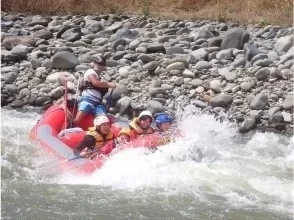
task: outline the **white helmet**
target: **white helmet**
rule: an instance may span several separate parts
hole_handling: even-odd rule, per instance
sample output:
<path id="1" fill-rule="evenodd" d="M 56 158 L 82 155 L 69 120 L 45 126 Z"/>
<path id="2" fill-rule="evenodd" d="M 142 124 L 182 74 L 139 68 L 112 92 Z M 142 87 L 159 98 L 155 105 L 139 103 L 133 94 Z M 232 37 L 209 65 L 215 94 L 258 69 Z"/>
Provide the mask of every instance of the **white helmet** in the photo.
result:
<path id="1" fill-rule="evenodd" d="M 99 126 L 104 123 L 109 123 L 109 121 L 108 117 L 104 116 L 99 116 L 95 118 L 94 121 L 94 126 Z"/>
<path id="2" fill-rule="evenodd" d="M 149 116 L 151 119 L 152 121 L 153 117 L 153 116 L 151 112 L 147 110 L 145 110 L 141 112 L 139 116 L 139 119 L 144 116 Z"/>

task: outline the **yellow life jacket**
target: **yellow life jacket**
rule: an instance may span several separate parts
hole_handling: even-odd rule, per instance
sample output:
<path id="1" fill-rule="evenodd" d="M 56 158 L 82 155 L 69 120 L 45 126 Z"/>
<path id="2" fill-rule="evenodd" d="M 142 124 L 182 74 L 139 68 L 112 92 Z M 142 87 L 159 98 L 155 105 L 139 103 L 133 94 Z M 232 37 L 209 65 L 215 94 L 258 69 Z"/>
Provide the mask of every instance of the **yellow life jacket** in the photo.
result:
<path id="1" fill-rule="evenodd" d="M 100 148 L 104 146 L 107 142 L 112 141 L 113 141 L 115 137 L 111 130 L 109 132 L 106 136 L 102 136 L 101 134 L 97 132 L 95 127 L 90 127 L 86 134 L 86 135 L 90 135 L 94 137 L 96 141 L 95 147 L 98 148 Z"/>

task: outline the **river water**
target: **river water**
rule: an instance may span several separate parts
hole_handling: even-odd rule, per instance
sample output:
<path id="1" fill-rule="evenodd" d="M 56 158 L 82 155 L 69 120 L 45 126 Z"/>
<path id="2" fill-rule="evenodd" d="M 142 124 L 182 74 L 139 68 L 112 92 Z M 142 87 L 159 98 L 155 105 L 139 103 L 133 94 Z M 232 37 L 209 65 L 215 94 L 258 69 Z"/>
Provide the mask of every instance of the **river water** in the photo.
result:
<path id="1" fill-rule="evenodd" d="M 185 113 L 179 121 L 179 127 L 183 137 L 153 153 L 143 149 L 128 149 L 115 153 L 105 164 L 102 168 L 89 177 L 78 176 L 67 173 L 60 175 L 48 176 L 40 173 L 39 165 L 43 162 L 53 160 L 35 145 L 28 140 L 28 134 L 39 116 L 35 109 L 28 109 L 20 111 L 2 109 L 1 116 L 1 174 L 2 198 L 1 213 L 2 219 L 146 219 L 172 219 L 176 220 L 195 219 L 292 219 L 293 213 L 293 184 L 294 138 L 270 133 L 255 133 L 241 136 L 233 125 L 225 121 L 221 123 L 209 115 Z"/>

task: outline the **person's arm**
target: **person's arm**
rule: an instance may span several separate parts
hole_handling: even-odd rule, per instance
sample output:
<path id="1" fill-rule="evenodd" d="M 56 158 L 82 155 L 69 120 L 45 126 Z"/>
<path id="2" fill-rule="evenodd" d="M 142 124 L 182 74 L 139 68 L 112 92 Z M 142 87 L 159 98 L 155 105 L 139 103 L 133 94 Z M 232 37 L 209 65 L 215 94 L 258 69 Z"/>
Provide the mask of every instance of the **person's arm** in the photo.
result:
<path id="1" fill-rule="evenodd" d="M 95 75 L 93 74 L 92 74 L 88 76 L 88 79 L 92 84 L 93 85 L 97 87 L 104 88 L 111 88 L 115 89 L 116 87 L 117 86 L 113 83 L 103 82 L 97 79 Z"/>
<path id="2" fill-rule="evenodd" d="M 73 150 L 75 155 L 79 155 L 81 151 L 87 147 L 88 148 L 93 150 L 95 146 L 96 142 L 95 138 L 91 135 L 85 135 L 81 143 Z"/>

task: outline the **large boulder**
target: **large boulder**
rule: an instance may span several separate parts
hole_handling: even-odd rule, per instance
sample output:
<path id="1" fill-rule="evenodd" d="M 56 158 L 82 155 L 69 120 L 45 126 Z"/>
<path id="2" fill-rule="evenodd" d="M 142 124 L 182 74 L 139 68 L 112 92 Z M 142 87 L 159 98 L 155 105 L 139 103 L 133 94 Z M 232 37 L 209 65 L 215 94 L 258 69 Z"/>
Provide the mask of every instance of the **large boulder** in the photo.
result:
<path id="1" fill-rule="evenodd" d="M 225 33 L 220 49 L 222 49 L 220 50 L 232 48 L 243 49 L 244 44 L 248 42 L 250 38 L 250 36 L 248 32 L 240 28 L 233 28 Z"/>
<path id="2" fill-rule="evenodd" d="M 54 68 L 63 69 L 69 69 L 73 68 L 79 64 L 79 60 L 78 59 L 73 53 L 66 51 L 60 51 L 62 52 L 57 52 L 52 58 L 52 64 Z"/>
<path id="3" fill-rule="evenodd" d="M 21 44 L 27 46 L 33 46 L 35 44 L 35 40 L 30 36 L 8 36 L 2 41 L 2 45 L 8 50 L 10 50 L 17 45 Z"/>
<path id="4" fill-rule="evenodd" d="M 287 36 L 279 38 L 274 47 L 277 52 L 287 52 L 293 45 L 293 38 L 294 38 L 292 34 L 291 36 Z"/>
<path id="5" fill-rule="evenodd" d="M 128 110 L 130 108 L 132 99 L 130 97 L 126 96 L 125 96 L 121 98 L 120 98 L 117 103 L 117 106 L 119 110 L 119 114 L 121 115 L 125 114 Z"/>

